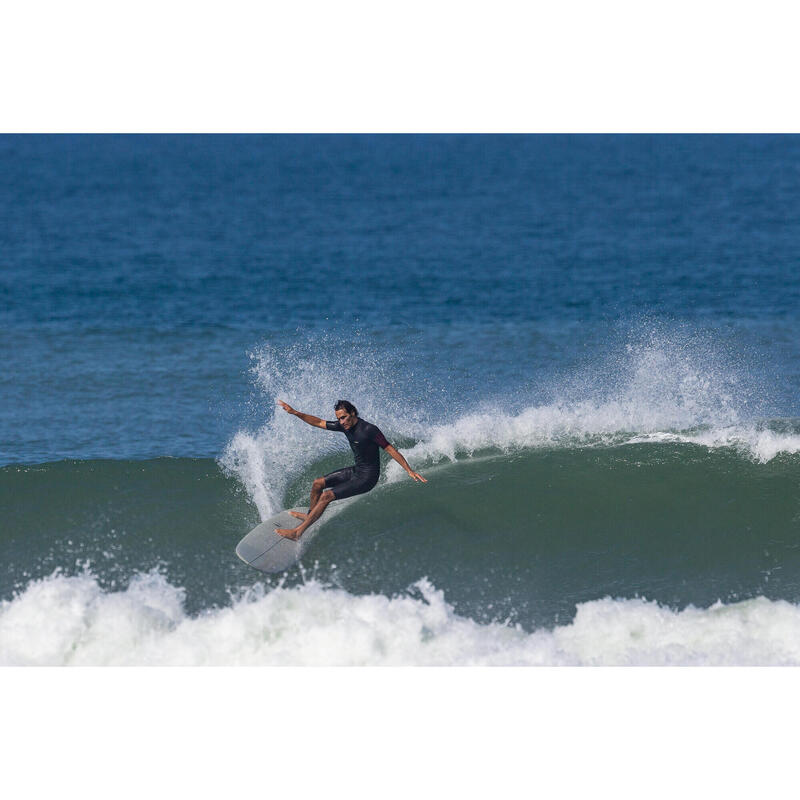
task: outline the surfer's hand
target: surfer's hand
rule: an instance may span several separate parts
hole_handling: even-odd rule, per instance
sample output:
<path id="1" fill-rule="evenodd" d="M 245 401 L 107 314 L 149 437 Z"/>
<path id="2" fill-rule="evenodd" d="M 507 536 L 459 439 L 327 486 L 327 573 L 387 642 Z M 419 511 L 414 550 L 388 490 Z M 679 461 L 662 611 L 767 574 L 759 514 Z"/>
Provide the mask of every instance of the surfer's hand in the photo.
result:
<path id="1" fill-rule="evenodd" d="M 286 403 L 282 401 L 278 400 L 277 402 L 287 413 L 296 415 L 298 413 L 293 408 Z"/>
<path id="2" fill-rule="evenodd" d="M 417 472 L 411 471 L 408 472 L 409 476 L 413 478 L 415 482 L 422 482 L 424 483 L 428 481 Z"/>

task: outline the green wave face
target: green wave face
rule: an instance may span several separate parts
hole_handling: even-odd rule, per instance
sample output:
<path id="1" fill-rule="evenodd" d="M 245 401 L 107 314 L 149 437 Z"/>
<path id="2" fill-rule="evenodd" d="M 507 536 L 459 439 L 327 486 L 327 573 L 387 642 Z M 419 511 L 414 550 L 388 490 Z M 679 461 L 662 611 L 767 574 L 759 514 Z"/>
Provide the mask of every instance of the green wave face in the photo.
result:
<path id="1" fill-rule="evenodd" d="M 800 598 L 800 457 L 781 455 L 762 465 L 730 449 L 684 444 L 648 443 L 580 449 L 527 450 L 509 454 L 491 453 L 426 469 L 426 486 L 403 480 L 381 484 L 372 493 L 338 505 L 300 567 L 272 582 L 299 583 L 310 573 L 354 593 L 396 594 L 426 576 L 461 613 L 480 621 L 509 619 L 529 627 L 569 620 L 577 603 L 604 597 L 643 597 L 676 607 L 703 606 L 761 595 L 797 602 Z M 166 571 L 172 583 L 185 587 L 189 612 L 226 603 L 231 592 L 265 579 L 238 561 L 233 551 L 238 539 L 260 520 L 241 487 L 211 460 L 163 459 L 143 462 L 63 462 L 35 467 L 7 467 L 0 470 L 0 527 L 2 531 L 2 597 L 57 568 L 74 573 L 88 560 L 94 573 L 109 586 L 124 585 L 133 574 L 156 567 Z M 303 502 L 312 477 L 337 466 L 337 456 L 309 467 L 289 485 L 286 505 Z"/>
<path id="2" fill-rule="evenodd" d="M 66 461 L 34 466 L 8 466 L 0 469 L 0 596 L 6 598 L 30 580 L 48 575 L 57 569 L 72 575 L 88 565 L 105 589 L 124 586 L 137 571 L 166 570 L 172 582 L 187 589 L 187 609 L 191 611 L 228 601 L 227 587 L 234 584 L 239 575 L 233 550 L 238 537 L 260 521 L 242 489 L 233 479 L 225 477 L 212 459 L 157 459 L 148 461 Z"/>
<path id="3" fill-rule="evenodd" d="M 570 617 L 576 603 L 603 597 L 644 597 L 678 607 L 764 595 L 796 601 L 800 596 L 800 460 L 795 455 L 760 465 L 729 450 L 708 450 L 700 446 L 642 444 L 598 449 L 534 451 L 463 461 L 427 472 L 430 482 L 425 487 L 406 481 L 385 486 L 333 519 L 316 555 L 338 559 L 348 587 L 362 591 L 396 592 L 424 574 L 463 612 L 479 619 L 510 618 L 526 624 L 547 624 Z"/>

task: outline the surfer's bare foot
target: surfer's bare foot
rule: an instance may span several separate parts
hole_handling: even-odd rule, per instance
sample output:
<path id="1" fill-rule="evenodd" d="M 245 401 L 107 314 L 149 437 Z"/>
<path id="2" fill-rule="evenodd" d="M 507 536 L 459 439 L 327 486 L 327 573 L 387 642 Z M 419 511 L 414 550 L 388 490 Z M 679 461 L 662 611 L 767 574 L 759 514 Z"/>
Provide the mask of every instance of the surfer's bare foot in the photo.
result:
<path id="1" fill-rule="evenodd" d="M 298 533 L 299 527 L 295 529 L 275 529 L 276 533 L 286 538 L 293 540 L 298 540 L 302 533 Z"/>
<path id="2" fill-rule="evenodd" d="M 288 513 L 293 517 L 298 518 L 296 519 L 304 520 L 308 517 L 308 513 L 305 513 L 293 511 L 289 511 Z"/>

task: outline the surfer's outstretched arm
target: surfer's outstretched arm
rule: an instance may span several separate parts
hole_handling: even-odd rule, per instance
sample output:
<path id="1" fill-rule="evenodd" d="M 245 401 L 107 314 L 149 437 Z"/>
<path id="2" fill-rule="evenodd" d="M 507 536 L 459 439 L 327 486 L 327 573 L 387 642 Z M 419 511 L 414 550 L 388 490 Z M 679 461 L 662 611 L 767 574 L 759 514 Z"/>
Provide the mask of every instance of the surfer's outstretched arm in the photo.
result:
<path id="1" fill-rule="evenodd" d="M 385 450 L 393 459 L 399 463 L 408 474 L 411 477 L 417 482 L 427 482 L 427 480 L 418 473 L 411 469 L 403 455 L 391 445 L 386 445 Z"/>
<path id="2" fill-rule="evenodd" d="M 288 413 L 298 417 L 308 424 L 318 428 L 326 429 L 326 421 L 312 415 L 302 413 L 294 409 L 285 402 L 278 400 L 278 404 Z"/>

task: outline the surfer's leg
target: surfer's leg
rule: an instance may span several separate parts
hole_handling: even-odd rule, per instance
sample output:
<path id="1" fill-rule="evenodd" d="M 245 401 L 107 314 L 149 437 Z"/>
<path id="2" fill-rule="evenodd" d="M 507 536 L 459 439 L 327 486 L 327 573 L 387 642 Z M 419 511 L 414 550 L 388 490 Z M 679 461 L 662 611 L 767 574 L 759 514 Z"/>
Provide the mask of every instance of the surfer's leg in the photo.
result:
<path id="1" fill-rule="evenodd" d="M 328 504 L 335 499 L 336 499 L 331 491 L 324 491 L 321 495 L 316 503 L 300 526 L 294 529 L 276 529 L 276 533 L 282 536 L 295 540 L 299 539 L 307 528 L 315 522 L 324 512 Z"/>
<path id="2" fill-rule="evenodd" d="M 313 509 L 317 503 L 322 492 L 325 487 L 325 477 L 321 477 L 313 480 L 310 497 L 309 510 Z M 305 520 L 309 515 L 299 512 L 289 511 L 290 515 L 298 519 Z"/>
<path id="3" fill-rule="evenodd" d="M 314 480 L 310 496 L 309 509 L 310 510 L 314 508 L 319 500 L 321 494 L 325 487 L 325 477 L 321 477 Z"/>

